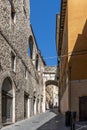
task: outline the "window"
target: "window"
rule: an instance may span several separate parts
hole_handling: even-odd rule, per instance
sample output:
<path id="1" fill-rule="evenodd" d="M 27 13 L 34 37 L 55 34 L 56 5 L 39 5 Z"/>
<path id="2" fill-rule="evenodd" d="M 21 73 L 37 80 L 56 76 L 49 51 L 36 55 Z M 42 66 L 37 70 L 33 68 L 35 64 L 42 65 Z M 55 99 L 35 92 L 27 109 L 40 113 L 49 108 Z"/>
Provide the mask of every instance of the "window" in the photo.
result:
<path id="1" fill-rule="evenodd" d="M 28 46 L 28 56 L 31 57 L 32 53 L 31 55 L 30 43 L 29 41 Z"/>
<path id="2" fill-rule="evenodd" d="M 27 17 L 26 12 L 26 0 L 23 0 L 23 8 L 25 16 Z"/>
<path id="3" fill-rule="evenodd" d="M 33 58 L 33 40 L 32 36 L 29 37 L 28 46 L 28 54 L 31 59 Z"/>
<path id="4" fill-rule="evenodd" d="M 25 79 L 28 79 L 28 72 L 26 67 L 25 70 Z"/>
<path id="5" fill-rule="evenodd" d="M 11 54 L 11 65 L 12 71 L 16 72 L 15 71 L 16 67 L 15 68 L 16 64 L 16 58 L 14 53 L 12 51 Z"/>
<path id="6" fill-rule="evenodd" d="M 10 0 L 11 8 L 11 15 L 12 21 L 15 25 L 16 21 L 16 13 L 14 5 L 13 0 Z"/>
<path id="7" fill-rule="evenodd" d="M 38 70 L 38 66 L 39 58 L 37 53 L 36 58 L 36 62 L 35 67 L 36 65 L 36 70 Z"/>
<path id="8" fill-rule="evenodd" d="M 14 11 L 11 11 L 11 16 L 13 23 L 16 23 L 16 15 Z"/>

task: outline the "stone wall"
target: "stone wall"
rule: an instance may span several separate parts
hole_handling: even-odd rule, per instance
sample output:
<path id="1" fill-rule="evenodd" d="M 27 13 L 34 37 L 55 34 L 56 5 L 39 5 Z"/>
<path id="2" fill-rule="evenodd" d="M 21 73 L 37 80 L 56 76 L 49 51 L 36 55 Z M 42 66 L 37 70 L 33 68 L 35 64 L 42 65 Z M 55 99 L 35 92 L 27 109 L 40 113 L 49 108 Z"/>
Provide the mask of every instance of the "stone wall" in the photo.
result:
<path id="1" fill-rule="evenodd" d="M 4 79 L 9 77 L 12 83 L 13 97 L 13 107 L 12 111 L 13 117 L 12 122 L 13 122 L 24 119 L 24 96 L 25 92 L 27 94 L 29 99 L 30 99 L 30 116 L 34 115 L 34 99 L 35 100 L 37 105 L 38 98 L 39 100 L 39 108 L 35 108 L 35 109 L 36 113 L 41 112 L 42 112 L 42 105 L 43 91 L 42 72 L 44 72 L 40 69 L 41 73 L 41 75 L 38 74 L 38 70 L 36 70 L 35 65 L 32 61 L 28 54 L 28 46 L 29 36 L 32 36 L 33 38 L 34 46 L 34 54 L 35 56 L 38 52 L 38 47 L 36 43 L 35 38 L 30 25 L 30 20 L 29 22 L 30 17 L 29 10 L 30 10 L 29 1 L 27 0 L 25 5 L 23 4 L 23 0 L 17 1 L 13 0 L 13 2 L 11 5 L 10 0 L 1 0 L 0 3 L 0 105 L 0 121 L 2 125 L 2 95 L 2 88 L 4 80 Z M 14 54 L 15 58 L 15 69 L 13 72 L 12 67 L 12 53 Z M 40 63 L 41 67 L 40 68 L 44 68 L 44 64 L 43 60 L 40 60 L 41 64 Z M 12 7 L 14 15 L 15 16 L 12 16 L 11 7 Z M 41 109 L 38 111 L 36 111 L 37 109 Z M 41 57 L 41 55 L 38 56 Z M 27 118 L 29 118 L 28 115 Z M 15 17 L 14 19 L 12 18 Z M 35 96 L 34 94 L 35 92 Z"/>
<path id="2" fill-rule="evenodd" d="M 72 81 L 71 82 L 71 109 L 72 111 L 76 111 L 77 115 L 77 119 L 79 119 L 79 106 L 80 108 L 79 99 L 81 97 L 87 96 L 87 80 L 74 80 Z"/>

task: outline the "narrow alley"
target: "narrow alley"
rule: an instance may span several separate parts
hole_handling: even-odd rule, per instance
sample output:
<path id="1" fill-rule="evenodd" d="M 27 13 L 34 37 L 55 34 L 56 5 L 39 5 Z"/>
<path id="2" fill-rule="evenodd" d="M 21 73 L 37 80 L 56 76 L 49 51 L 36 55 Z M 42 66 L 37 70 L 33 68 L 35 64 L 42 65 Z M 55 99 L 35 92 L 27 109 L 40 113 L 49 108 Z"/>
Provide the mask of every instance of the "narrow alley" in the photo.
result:
<path id="1" fill-rule="evenodd" d="M 45 1 L 37 0 L 39 1 L 31 0 L 0 0 L 0 130 L 87 130 L 87 0 L 60 0 L 56 1 L 44 0 Z"/>

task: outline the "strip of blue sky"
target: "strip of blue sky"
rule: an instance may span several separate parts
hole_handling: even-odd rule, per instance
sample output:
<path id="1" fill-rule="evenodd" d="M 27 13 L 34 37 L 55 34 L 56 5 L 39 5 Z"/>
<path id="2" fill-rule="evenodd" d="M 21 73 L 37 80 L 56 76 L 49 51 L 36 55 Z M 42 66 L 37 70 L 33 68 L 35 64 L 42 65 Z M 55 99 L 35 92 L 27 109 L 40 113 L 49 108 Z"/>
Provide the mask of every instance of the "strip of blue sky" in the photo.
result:
<path id="1" fill-rule="evenodd" d="M 56 26 L 56 13 L 59 13 L 60 11 L 60 0 L 31 0 L 30 3 L 30 11 L 31 9 L 30 14 L 31 15 L 30 18 L 32 19 L 30 19 L 33 29 L 37 42 L 38 46 L 41 51 L 43 57 L 47 59 L 45 59 L 47 65 L 50 66 L 57 65 L 57 60 L 56 55 L 57 57 L 56 50 L 56 42 L 55 38 Z M 53 58 L 48 58 L 50 57 L 55 57 Z"/>

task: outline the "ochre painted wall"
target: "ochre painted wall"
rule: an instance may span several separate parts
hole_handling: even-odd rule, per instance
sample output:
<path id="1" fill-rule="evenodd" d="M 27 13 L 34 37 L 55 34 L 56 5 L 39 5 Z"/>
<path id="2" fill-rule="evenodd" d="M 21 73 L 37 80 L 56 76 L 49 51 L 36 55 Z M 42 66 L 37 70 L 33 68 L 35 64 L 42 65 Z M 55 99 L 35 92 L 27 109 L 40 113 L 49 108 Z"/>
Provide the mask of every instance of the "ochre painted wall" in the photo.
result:
<path id="1" fill-rule="evenodd" d="M 69 64 L 70 67 L 71 65 L 71 79 L 74 80 L 87 79 L 87 53 L 86 55 L 87 51 L 87 0 L 68 0 L 68 6 L 67 4 L 68 8 L 68 52 L 69 54 L 73 54 L 73 56 L 69 56 L 68 60 Z"/>

